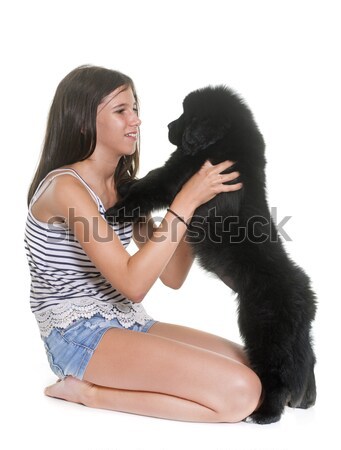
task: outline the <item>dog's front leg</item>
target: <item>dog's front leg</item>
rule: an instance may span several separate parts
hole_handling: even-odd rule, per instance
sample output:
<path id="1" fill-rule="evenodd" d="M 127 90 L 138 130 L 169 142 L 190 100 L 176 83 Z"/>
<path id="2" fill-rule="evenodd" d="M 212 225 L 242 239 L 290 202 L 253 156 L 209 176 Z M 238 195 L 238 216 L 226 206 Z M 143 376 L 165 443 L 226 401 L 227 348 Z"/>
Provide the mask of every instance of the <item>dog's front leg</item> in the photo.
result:
<path id="1" fill-rule="evenodd" d="M 159 168 L 150 172 L 143 178 L 131 184 L 128 191 L 125 196 L 112 207 L 106 211 L 106 218 L 119 222 L 123 222 L 134 221 L 140 218 L 145 217 L 153 210 L 166 204 L 170 195 L 165 188 L 165 178 L 163 175 L 163 168 Z"/>
<path id="2" fill-rule="evenodd" d="M 165 167 L 161 167 L 150 172 L 143 178 L 132 183 L 128 192 L 123 199 L 107 210 L 106 214 L 106 218 L 120 222 L 134 221 L 147 216 L 154 210 L 163 209 L 170 205 L 173 199 L 181 187 L 184 181 L 184 176 L 178 176 L 183 174 L 175 173 L 171 174 Z"/>

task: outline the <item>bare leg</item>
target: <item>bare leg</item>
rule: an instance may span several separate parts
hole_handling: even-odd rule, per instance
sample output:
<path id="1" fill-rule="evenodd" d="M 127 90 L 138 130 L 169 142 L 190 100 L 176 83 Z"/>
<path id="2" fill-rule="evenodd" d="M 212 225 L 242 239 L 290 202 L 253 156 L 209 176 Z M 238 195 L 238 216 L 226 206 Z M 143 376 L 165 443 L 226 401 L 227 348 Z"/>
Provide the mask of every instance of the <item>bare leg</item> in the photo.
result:
<path id="1" fill-rule="evenodd" d="M 111 329 L 107 331 L 90 361 L 84 376 L 85 383 L 70 377 L 49 388 L 46 394 L 95 407 L 178 420 L 213 422 L 235 422 L 243 419 L 256 409 L 261 393 L 261 386 L 258 378 L 249 368 L 239 362 L 210 350 L 199 348 L 192 345 L 156 335 L 138 333 L 125 330 Z M 153 325 L 154 332 L 161 332 L 162 326 Z M 166 324 L 162 329 L 170 331 Z"/>
<path id="2" fill-rule="evenodd" d="M 228 357 L 248 366 L 250 365 L 245 352 L 243 346 L 218 336 L 199 330 L 183 326 L 160 322 L 156 322 L 150 329 L 148 333 L 199 347 Z"/>
<path id="3" fill-rule="evenodd" d="M 91 407 L 119 411 L 168 419 L 201 422 L 231 422 L 239 420 L 232 418 L 229 420 L 223 415 L 220 416 L 219 412 L 211 409 L 205 406 L 189 400 L 161 393 L 136 391 L 122 390 L 100 386 L 68 376 L 68 377 L 49 387 L 45 391 L 46 395 L 85 405 Z"/>

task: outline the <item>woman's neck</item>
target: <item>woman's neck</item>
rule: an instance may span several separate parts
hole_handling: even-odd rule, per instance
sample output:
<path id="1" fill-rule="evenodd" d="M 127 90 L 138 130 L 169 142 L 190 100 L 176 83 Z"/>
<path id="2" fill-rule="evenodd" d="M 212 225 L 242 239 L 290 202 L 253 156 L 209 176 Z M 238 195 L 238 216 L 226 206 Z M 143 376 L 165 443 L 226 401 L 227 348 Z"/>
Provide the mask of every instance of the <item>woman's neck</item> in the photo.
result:
<path id="1" fill-rule="evenodd" d="M 114 181 L 114 175 L 118 161 L 117 161 L 116 165 L 102 160 L 93 159 L 91 158 L 66 166 L 74 169 L 87 183 L 101 200 L 106 208 L 113 205 L 117 200 L 116 187 Z"/>

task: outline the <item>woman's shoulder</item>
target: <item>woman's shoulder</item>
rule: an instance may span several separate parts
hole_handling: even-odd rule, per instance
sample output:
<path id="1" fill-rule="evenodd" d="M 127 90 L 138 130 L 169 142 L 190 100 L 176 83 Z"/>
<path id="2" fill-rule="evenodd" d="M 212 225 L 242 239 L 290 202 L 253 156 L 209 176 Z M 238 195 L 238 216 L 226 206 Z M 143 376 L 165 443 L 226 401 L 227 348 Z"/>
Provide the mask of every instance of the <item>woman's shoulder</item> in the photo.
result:
<path id="1" fill-rule="evenodd" d="M 43 190 L 32 206 L 32 211 L 35 217 L 43 217 L 46 221 L 46 216 L 59 216 L 63 215 L 72 208 L 82 209 L 83 211 L 90 210 L 92 214 L 98 209 L 95 203 L 96 199 L 79 177 L 75 176 L 72 171 L 63 169 L 64 170 L 53 171 L 48 174 L 42 186 Z"/>
<path id="2" fill-rule="evenodd" d="M 87 190 L 84 184 L 78 175 L 77 176 L 73 169 L 69 168 L 61 168 L 52 171 L 46 176 L 42 186 L 42 191 L 41 196 L 45 195 L 45 196 L 61 198 L 64 196 L 68 197 L 75 192 L 79 193 Z"/>
<path id="3" fill-rule="evenodd" d="M 57 204 L 66 205 L 75 204 L 79 205 L 86 204 L 94 205 L 97 204 L 97 197 L 88 185 L 78 176 L 71 171 L 65 171 L 52 179 L 51 184 L 51 194 L 52 198 Z"/>

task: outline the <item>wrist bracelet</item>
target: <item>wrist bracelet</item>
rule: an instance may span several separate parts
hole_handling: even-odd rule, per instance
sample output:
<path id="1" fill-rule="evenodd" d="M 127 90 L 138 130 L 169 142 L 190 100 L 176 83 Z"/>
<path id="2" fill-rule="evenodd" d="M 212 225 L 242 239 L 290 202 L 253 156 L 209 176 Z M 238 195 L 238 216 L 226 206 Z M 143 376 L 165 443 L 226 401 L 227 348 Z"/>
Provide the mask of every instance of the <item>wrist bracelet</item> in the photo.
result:
<path id="1" fill-rule="evenodd" d="M 175 212 L 169 208 L 167 208 L 167 211 L 171 213 L 176 217 L 183 223 L 185 224 L 187 228 L 189 228 L 189 224 L 181 217 Z"/>

